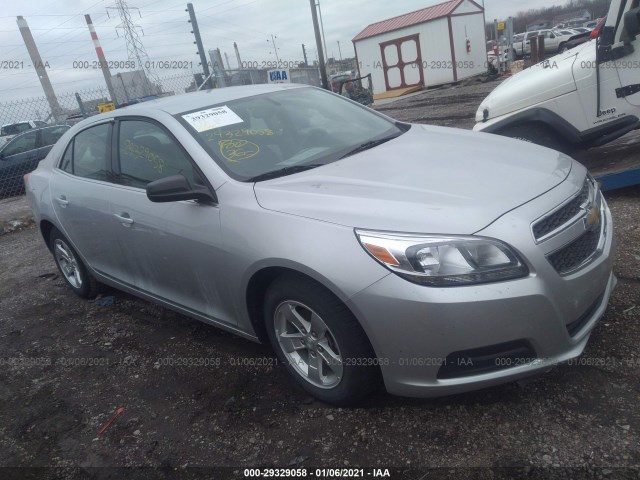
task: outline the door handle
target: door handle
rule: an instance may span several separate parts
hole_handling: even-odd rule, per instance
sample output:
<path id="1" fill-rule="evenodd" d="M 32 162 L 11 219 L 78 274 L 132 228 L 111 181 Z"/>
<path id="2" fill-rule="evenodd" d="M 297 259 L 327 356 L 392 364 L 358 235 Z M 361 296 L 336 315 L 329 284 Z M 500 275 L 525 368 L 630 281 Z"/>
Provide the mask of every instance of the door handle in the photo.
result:
<path id="1" fill-rule="evenodd" d="M 124 212 L 119 215 L 120 214 L 114 214 L 114 216 L 124 225 L 122 226 L 128 227 L 134 223 L 134 220 L 130 217 L 128 213 Z"/>
<path id="2" fill-rule="evenodd" d="M 62 208 L 66 208 L 68 206 L 69 202 L 69 201 L 66 200 L 66 196 L 62 195 L 61 196 L 56 198 L 56 200 Z"/>

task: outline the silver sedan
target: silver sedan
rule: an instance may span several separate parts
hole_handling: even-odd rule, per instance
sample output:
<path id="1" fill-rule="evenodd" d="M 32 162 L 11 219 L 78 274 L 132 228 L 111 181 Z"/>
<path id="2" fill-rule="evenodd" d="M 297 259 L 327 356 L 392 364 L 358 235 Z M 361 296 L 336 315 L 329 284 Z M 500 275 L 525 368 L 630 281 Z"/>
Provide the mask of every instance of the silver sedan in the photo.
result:
<path id="1" fill-rule="evenodd" d="M 605 201 L 584 167 L 557 151 L 497 136 L 399 122 L 329 92 L 303 85 L 231 87 L 160 99 L 93 117 L 72 127 L 26 180 L 28 197 L 41 232 L 70 288 L 85 298 L 93 297 L 104 283 L 255 341 L 271 342 L 280 362 L 300 386 L 319 399 L 337 404 L 353 404 L 382 383 L 393 394 L 412 396 L 445 395 L 506 382 L 538 373 L 581 354 L 616 285 L 612 270 L 612 219 Z"/>

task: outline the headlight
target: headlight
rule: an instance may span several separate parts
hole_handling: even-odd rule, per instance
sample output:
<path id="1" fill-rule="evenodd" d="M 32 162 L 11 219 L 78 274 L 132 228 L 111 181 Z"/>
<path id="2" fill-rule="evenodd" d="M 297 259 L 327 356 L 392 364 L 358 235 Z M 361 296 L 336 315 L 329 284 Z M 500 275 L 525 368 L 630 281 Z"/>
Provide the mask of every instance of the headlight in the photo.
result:
<path id="1" fill-rule="evenodd" d="M 529 274 L 527 266 L 511 248 L 498 240 L 480 237 L 444 236 L 418 236 L 403 234 L 356 230 L 356 234 L 363 248 L 376 260 L 395 273 L 412 282 L 436 287 L 459 286 L 502 281 L 523 277 Z"/>

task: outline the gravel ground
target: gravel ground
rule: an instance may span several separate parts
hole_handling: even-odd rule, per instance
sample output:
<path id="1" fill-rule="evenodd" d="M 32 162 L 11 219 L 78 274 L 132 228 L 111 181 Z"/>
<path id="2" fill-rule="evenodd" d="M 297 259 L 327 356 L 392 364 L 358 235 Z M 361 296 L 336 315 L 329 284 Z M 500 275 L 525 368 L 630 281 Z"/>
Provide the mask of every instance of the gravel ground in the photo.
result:
<path id="1" fill-rule="evenodd" d="M 36 229 L 31 226 L 0 237 L 0 466 L 18 467 L 31 466 L 76 467 L 150 466 L 168 469 L 196 466 L 399 467 L 599 467 L 592 478 L 617 478 L 624 473 L 636 478 L 637 470 L 621 470 L 617 467 L 640 468 L 640 414 L 637 407 L 640 393 L 640 207 L 640 187 L 606 195 L 613 213 L 618 244 L 615 269 L 620 281 L 607 311 L 579 362 L 563 365 L 525 383 L 514 383 L 457 396 L 426 400 L 399 398 L 379 392 L 355 409 L 338 409 L 310 398 L 287 378 L 268 349 L 117 291 L 107 291 L 97 302 L 79 300 L 65 285 Z M 379 108 L 398 118 L 470 128 L 476 106 L 492 84 L 429 91 Z M 121 406 L 125 410 L 101 436 L 98 432 Z M 575 472 L 562 470 L 551 470 L 575 479 Z M 451 478 L 460 478 L 458 469 Z"/>

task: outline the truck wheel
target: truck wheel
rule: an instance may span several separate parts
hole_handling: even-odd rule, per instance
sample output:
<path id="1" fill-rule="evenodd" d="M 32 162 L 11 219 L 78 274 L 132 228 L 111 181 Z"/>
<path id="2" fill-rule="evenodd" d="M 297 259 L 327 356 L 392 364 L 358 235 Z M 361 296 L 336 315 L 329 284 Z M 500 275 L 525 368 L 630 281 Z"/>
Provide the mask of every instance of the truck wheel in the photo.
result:
<path id="1" fill-rule="evenodd" d="M 559 136 L 546 126 L 538 124 L 523 124 L 505 128 L 495 133 L 500 135 L 539 145 L 559 151 L 568 154 L 572 153 L 576 149 L 571 144 Z"/>
<path id="2" fill-rule="evenodd" d="M 565 43 L 563 43 L 559 45 L 558 53 L 563 53 L 567 51 L 568 49 Z"/>
<path id="3" fill-rule="evenodd" d="M 372 349 L 364 332 L 353 315 L 343 303 L 329 291 L 306 277 L 287 275 L 278 278 L 271 284 L 266 293 L 264 307 L 264 315 L 268 337 L 280 362 L 303 389 L 320 400 L 337 405 L 351 405 L 366 396 L 378 386 L 379 372 Z"/>

